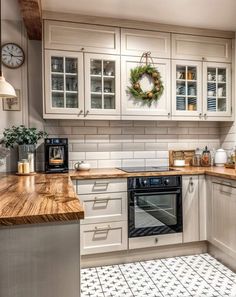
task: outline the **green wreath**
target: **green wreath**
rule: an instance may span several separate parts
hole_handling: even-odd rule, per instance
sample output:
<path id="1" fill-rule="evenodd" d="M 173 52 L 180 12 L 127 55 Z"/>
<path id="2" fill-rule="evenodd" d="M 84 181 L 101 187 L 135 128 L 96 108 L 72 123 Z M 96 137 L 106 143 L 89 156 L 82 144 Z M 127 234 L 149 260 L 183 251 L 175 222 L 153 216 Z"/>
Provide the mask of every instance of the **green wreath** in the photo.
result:
<path id="1" fill-rule="evenodd" d="M 131 72 L 130 81 L 132 86 L 127 88 L 132 96 L 137 99 L 141 99 L 143 100 L 150 105 L 153 100 L 156 101 L 160 98 L 163 93 L 164 89 L 164 88 L 159 71 L 154 67 L 149 64 L 147 65 L 139 66 L 131 70 Z M 153 87 L 150 91 L 144 92 L 141 87 L 139 81 L 142 77 L 145 73 L 153 79 Z"/>

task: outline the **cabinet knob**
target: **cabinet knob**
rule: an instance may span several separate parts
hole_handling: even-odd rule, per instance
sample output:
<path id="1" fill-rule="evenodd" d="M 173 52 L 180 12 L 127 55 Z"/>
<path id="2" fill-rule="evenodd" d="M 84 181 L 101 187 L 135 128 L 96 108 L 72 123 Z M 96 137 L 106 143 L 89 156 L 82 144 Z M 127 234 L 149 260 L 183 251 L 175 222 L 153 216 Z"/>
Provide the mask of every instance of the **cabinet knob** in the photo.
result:
<path id="1" fill-rule="evenodd" d="M 158 242 L 158 238 L 156 236 L 155 241 L 156 245 Z"/>
<path id="2" fill-rule="evenodd" d="M 205 113 L 204 115 L 204 119 L 207 119 L 207 114 Z"/>
<path id="3" fill-rule="evenodd" d="M 86 49 L 83 47 L 82 46 L 81 51 L 84 51 Z"/>
<path id="4" fill-rule="evenodd" d="M 85 114 L 86 117 L 89 113 L 89 110 L 87 110 Z"/>
<path id="5" fill-rule="evenodd" d="M 78 115 L 81 115 L 83 112 L 82 108 L 81 110 L 80 110 Z"/>
<path id="6" fill-rule="evenodd" d="M 199 118 L 203 117 L 202 116 L 202 113 L 199 113 Z"/>
<path id="7" fill-rule="evenodd" d="M 168 117 L 170 117 L 171 113 L 169 111 L 168 113 Z"/>

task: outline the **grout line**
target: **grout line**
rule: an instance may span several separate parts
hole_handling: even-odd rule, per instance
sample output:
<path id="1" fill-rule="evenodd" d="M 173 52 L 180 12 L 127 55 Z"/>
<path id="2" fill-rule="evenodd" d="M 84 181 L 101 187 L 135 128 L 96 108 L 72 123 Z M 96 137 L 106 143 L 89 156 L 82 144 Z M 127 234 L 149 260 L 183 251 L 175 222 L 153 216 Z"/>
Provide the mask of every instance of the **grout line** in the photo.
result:
<path id="1" fill-rule="evenodd" d="M 161 262 L 166 268 L 177 280 L 186 290 L 190 295 L 191 296 L 195 296 L 193 295 L 189 292 L 189 291 L 187 287 L 185 287 L 185 286 L 179 278 L 173 273 L 172 272 L 168 267 L 162 260 L 161 258 L 160 260 Z M 176 257 L 179 258 L 181 257 Z"/>
<path id="2" fill-rule="evenodd" d="M 164 297 L 165 297 L 162 293 L 161 291 L 151 277 L 145 268 L 144 266 L 143 268 L 142 262 L 139 262 L 142 267 L 146 273 L 153 283 L 157 288 L 160 294 Z"/>
<path id="3" fill-rule="evenodd" d="M 210 284 L 207 280 L 202 277 L 198 271 L 199 270 L 197 270 L 191 266 L 183 259 L 185 257 L 179 257 L 195 272 L 195 274 L 196 272 L 198 276 L 204 281 L 217 293 L 221 296 L 222 296 L 219 291 Z M 199 257 L 201 258 L 204 260 L 206 260 L 202 258 L 203 257 Z M 198 257 L 201 255 L 197 255 Z"/>
<path id="4" fill-rule="evenodd" d="M 126 279 L 126 278 L 120 267 L 119 263 L 118 265 L 117 265 L 121 273 L 124 278 L 124 279 L 127 284 L 129 288 L 131 293 L 132 293 L 133 297 L 135 297 L 135 296 L 127 280 Z"/>
<path id="5" fill-rule="evenodd" d="M 202 259 L 203 259 L 209 264 L 212 266 L 222 274 L 230 280 L 230 281 L 235 282 L 235 280 L 234 281 L 228 276 L 216 267 L 209 261 L 207 260 L 203 257 L 201 256 L 203 255 L 200 255 Z M 224 265 L 216 259 L 209 254 L 207 253 L 209 255 L 215 260 L 222 266 L 228 269 L 231 273 L 235 275 L 235 279 L 236 277 L 236 274 L 230 269 Z"/>
<path id="6" fill-rule="evenodd" d="M 101 290 L 103 294 L 104 297 L 105 297 L 105 295 L 102 284 L 100 279 L 99 274 L 97 270 L 97 267 L 95 267 L 96 273 L 100 284 Z"/>

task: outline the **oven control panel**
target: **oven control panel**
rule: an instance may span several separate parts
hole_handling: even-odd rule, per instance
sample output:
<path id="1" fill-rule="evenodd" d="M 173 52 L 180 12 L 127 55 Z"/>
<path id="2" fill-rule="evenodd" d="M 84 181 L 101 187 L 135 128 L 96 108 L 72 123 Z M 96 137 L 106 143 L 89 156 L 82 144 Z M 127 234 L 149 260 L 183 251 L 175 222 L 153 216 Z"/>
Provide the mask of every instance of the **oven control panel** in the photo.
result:
<path id="1" fill-rule="evenodd" d="M 128 178 L 128 189 L 133 189 L 152 188 L 179 187 L 181 186 L 181 176 L 159 176 L 157 177 L 134 177 Z"/>

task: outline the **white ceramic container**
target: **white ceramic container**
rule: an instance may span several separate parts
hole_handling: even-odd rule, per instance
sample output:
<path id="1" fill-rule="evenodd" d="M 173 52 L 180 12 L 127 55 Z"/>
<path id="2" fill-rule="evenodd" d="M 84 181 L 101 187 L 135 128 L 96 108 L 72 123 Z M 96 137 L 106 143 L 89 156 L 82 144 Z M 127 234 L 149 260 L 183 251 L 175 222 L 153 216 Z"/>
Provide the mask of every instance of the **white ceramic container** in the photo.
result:
<path id="1" fill-rule="evenodd" d="M 219 167 L 223 167 L 226 162 L 227 164 L 227 154 L 225 150 L 221 148 L 217 150 L 216 149 L 215 158 L 215 166 Z"/>

